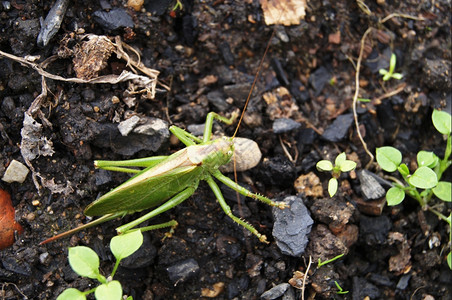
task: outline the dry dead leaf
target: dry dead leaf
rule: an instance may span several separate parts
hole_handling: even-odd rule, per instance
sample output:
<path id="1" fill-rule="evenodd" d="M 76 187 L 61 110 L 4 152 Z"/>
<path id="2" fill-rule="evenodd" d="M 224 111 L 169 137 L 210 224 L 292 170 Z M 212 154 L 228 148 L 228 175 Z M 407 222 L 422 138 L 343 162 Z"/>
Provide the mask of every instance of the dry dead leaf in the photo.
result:
<path id="1" fill-rule="evenodd" d="M 305 18 L 306 12 L 306 0 L 260 0 L 261 5 L 264 15 L 266 25 L 280 24 L 286 26 L 295 25 L 299 25 L 301 20 Z"/>
<path id="2" fill-rule="evenodd" d="M 99 72 L 107 66 L 107 60 L 115 49 L 114 44 L 107 38 L 103 36 L 92 35 L 85 36 L 86 41 L 83 41 L 75 47 L 74 52 L 73 65 L 74 63 L 74 70 L 79 78 L 87 80 L 97 77 Z"/>

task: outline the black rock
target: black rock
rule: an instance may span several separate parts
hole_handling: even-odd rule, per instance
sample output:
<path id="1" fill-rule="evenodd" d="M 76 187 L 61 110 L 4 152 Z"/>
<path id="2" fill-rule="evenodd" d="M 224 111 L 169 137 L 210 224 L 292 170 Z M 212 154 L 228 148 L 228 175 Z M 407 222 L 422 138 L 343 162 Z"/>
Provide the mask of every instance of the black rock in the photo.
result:
<path id="1" fill-rule="evenodd" d="M 368 217 L 361 214 L 360 221 L 360 235 L 367 245 L 371 246 L 383 244 L 385 243 L 390 229 L 392 228 L 391 222 L 387 216 L 372 217 Z"/>
<path id="2" fill-rule="evenodd" d="M 183 38 L 186 44 L 191 47 L 195 43 L 197 34 L 195 29 L 197 25 L 197 22 L 195 17 L 191 15 L 184 15 L 182 19 L 182 28 Z"/>
<path id="3" fill-rule="evenodd" d="M 354 277 L 353 280 L 353 300 L 364 299 L 366 298 L 371 299 L 378 299 L 381 297 L 381 293 L 379 289 L 374 285 L 368 282 L 366 279 L 358 277 Z"/>
<path id="4" fill-rule="evenodd" d="M 230 66 L 234 65 L 234 56 L 230 48 L 229 44 L 225 41 L 219 45 L 219 49 L 222 55 L 223 59 L 228 66 Z"/>
<path id="5" fill-rule="evenodd" d="M 314 169 L 317 163 L 321 158 L 317 151 L 313 149 L 310 153 L 309 152 L 301 162 L 301 171 L 305 173 L 309 172 L 310 170 Z"/>
<path id="6" fill-rule="evenodd" d="M 358 177 L 360 181 L 361 186 L 361 190 L 364 197 L 364 200 L 374 200 L 379 199 L 385 195 L 385 190 L 378 181 L 375 177 L 376 175 L 364 169 L 358 172 Z"/>
<path id="7" fill-rule="evenodd" d="M 296 139 L 297 137 L 297 143 L 303 145 L 312 145 L 319 135 L 311 128 L 304 128 L 300 130 L 299 130 Z"/>
<path id="8" fill-rule="evenodd" d="M 330 142 L 338 142 L 345 138 L 348 131 L 353 122 L 353 114 L 349 114 L 339 115 L 331 125 L 327 127 L 322 136 L 323 139 Z"/>
<path id="9" fill-rule="evenodd" d="M 31 268 L 29 264 L 25 262 L 20 262 L 13 258 L 15 257 L 7 257 L 9 256 L 2 258 L 2 264 L 5 269 L 12 272 L 23 276 L 30 277 L 32 274 Z"/>
<path id="10" fill-rule="evenodd" d="M 265 184 L 269 186 L 278 186 L 281 190 L 292 186 L 295 180 L 296 175 L 296 171 L 295 167 L 286 157 L 282 156 L 277 156 L 268 159 L 264 159 L 262 166 L 258 171 L 261 181 Z"/>
<path id="11" fill-rule="evenodd" d="M 227 297 L 228 299 L 232 299 L 237 296 L 242 292 L 247 290 L 250 282 L 250 280 L 248 276 L 242 276 L 239 278 L 234 278 L 229 284 L 227 288 Z"/>
<path id="12" fill-rule="evenodd" d="M 291 119 L 287 118 L 282 118 L 274 120 L 272 128 L 275 134 L 279 134 L 291 131 L 297 129 L 302 126 L 301 125 L 301 124 Z"/>
<path id="13" fill-rule="evenodd" d="M 332 75 L 325 67 L 321 66 L 317 70 L 313 72 L 309 79 L 309 82 L 314 89 L 315 91 L 315 95 L 317 96 L 320 94 L 324 87 L 326 83 L 328 83 L 332 76 Z"/>
<path id="14" fill-rule="evenodd" d="M 301 198 L 294 196 L 289 196 L 282 201 L 290 206 L 284 209 L 273 208 L 274 224 L 272 234 L 276 241 L 277 245 L 283 254 L 298 257 L 303 254 L 308 243 L 308 237 L 312 227 L 313 221 L 308 211 Z"/>
<path id="15" fill-rule="evenodd" d="M 170 281 L 174 284 L 187 281 L 189 279 L 194 277 L 199 271 L 199 266 L 197 262 L 197 261 L 192 258 L 190 258 L 176 263 L 166 269 L 167 270 Z"/>
<path id="16" fill-rule="evenodd" d="M 100 186 L 110 182 L 112 179 L 111 172 L 101 169 L 99 169 L 95 174 L 95 182 L 97 186 Z"/>
<path id="17" fill-rule="evenodd" d="M 299 104 L 302 104 L 308 101 L 310 97 L 308 92 L 307 90 L 299 80 L 294 80 L 290 85 L 290 94 L 296 99 Z"/>
<path id="18" fill-rule="evenodd" d="M 93 144 L 99 147 L 106 148 L 111 148 L 113 152 L 123 155 L 130 156 L 142 150 L 156 151 L 169 139 L 169 132 L 167 127 L 159 127 L 152 129 L 152 124 L 141 125 L 135 128 L 134 131 L 126 136 L 122 136 L 116 124 L 108 123 L 99 124 L 92 122 L 90 129 L 92 130 L 94 135 Z"/>
<path id="19" fill-rule="evenodd" d="M 116 8 L 107 12 L 105 11 L 97 11 L 93 13 L 94 20 L 107 30 L 113 31 L 114 30 L 125 27 L 134 28 L 134 23 L 131 16 L 127 12 L 121 8 Z"/>
<path id="20" fill-rule="evenodd" d="M 271 63 L 272 66 L 274 71 L 276 72 L 277 78 L 280 84 L 284 86 L 288 86 L 289 85 L 289 81 L 281 63 L 277 58 L 272 58 Z"/>
<path id="21" fill-rule="evenodd" d="M 212 103 L 219 111 L 225 111 L 229 108 L 229 104 L 225 101 L 225 98 L 222 92 L 216 90 L 211 92 L 210 91 L 207 95 L 207 98 L 211 104 Z"/>

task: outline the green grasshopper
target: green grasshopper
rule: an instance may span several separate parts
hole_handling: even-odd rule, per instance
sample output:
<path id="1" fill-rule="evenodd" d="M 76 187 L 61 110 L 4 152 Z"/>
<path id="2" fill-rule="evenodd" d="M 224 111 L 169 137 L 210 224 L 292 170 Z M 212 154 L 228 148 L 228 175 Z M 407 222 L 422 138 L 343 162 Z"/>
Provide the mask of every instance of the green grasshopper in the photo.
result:
<path id="1" fill-rule="evenodd" d="M 95 161 L 95 166 L 106 170 L 136 173 L 133 177 L 104 195 L 86 207 L 84 214 L 88 216 L 102 216 L 93 221 L 45 240 L 40 244 L 44 244 L 107 221 L 130 214 L 155 207 L 152 211 L 129 223 L 115 229 L 119 235 L 129 231 L 143 222 L 156 216 L 178 205 L 190 197 L 196 190 L 201 179 L 206 181 L 214 193 L 226 215 L 258 237 L 260 241 L 267 242 L 266 236 L 261 234 L 250 224 L 232 214 L 231 209 L 227 204 L 214 178 L 241 194 L 248 197 L 259 200 L 271 206 L 275 206 L 282 209 L 287 206 L 283 203 L 277 203 L 266 197 L 249 191 L 221 173 L 218 168 L 230 161 L 234 151 L 234 139 L 239 127 L 258 75 L 258 71 L 249 95 L 233 137 L 227 137 L 211 140 L 214 118 L 231 126 L 237 116 L 233 114 L 230 119 L 213 112 L 207 114 L 203 138 L 201 139 L 176 126 L 171 126 L 170 130 L 186 147 L 169 156 L 159 156 L 121 161 Z M 165 223 L 139 228 L 142 232 L 167 227 L 174 227 L 178 224 L 174 220 Z M 146 169 L 140 170 L 134 169 L 131 167 L 141 167 Z M 265 54 L 258 69 L 260 70 Z"/>

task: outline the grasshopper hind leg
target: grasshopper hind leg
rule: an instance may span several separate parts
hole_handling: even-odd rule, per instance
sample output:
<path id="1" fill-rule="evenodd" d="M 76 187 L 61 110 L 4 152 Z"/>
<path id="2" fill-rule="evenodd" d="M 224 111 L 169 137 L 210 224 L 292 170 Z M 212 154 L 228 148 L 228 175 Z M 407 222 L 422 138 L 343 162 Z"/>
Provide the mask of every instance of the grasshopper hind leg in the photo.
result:
<path id="1" fill-rule="evenodd" d="M 154 217 L 178 205 L 190 197 L 194 193 L 198 186 L 199 181 L 192 186 L 188 187 L 182 191 L 172 198 L 168 200 L 155 209 L 135 220 L 131 222 L 116 228 L 117 234 L 123 234 L 137 226 L 145 221 Z M 167 227 L 173 227 L 177 226 L 177 221 L 171 221 L 161 224 L 154 225 L 137 228 L 142 231 L 147 231 Z"/>

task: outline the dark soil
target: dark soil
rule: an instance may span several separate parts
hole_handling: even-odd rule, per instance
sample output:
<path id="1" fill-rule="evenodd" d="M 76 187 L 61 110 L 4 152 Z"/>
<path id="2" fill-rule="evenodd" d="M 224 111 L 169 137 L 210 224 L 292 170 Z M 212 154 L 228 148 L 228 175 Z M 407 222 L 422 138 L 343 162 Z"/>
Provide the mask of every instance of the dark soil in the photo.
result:
<path id="1" fill-rule="evenodd" d="M 409 198 L 397 207 L 378 206 L 385 201 L 365 202 L 355 171 L 342 176 L 338 194 L 330 200 L 325 190 L 329 175 L 316 171 L 315 164 L 320 159 L 333 159 L 342 151 L 358 163 L 357 171 L 364 169 L 369 159 L 357 137 L 350 115 L 355 84 L 355 67 L 363 35 L 368 28 L 374 28 L 366 39 L 360 77 L 360 97 L 373 100 L 358 107 L 360 129 L 370 150 L 375 153 L 375 147 L 394 146 L 400 150 L 408 167 L 413 168 L 418 150 L 429 150 L 443 156 L 445 142 L 430 122 L 433 108 L 451 110 L 451 8 L 448 1 L 367 1 L 369 15 L 353 1 L 311 1 L 301 25 L 277 28 L 247 111 L 247 118 L 237 135 L 257 141 L 263 154 L 263 162 L 254 169 L 240 173 L 238 180 L 254 191 L 278 200 L 298 192 L 311 212 L 314 223 L 306 253 L 300 257 L 283 256 L 272 237 L 273 217 L 269 206 L 249 200 L 238 206 L 235 193 L 224 192 L 235 214 L 241 215 L 269 238 L 270 244 L 264 244 L 230 220 L 215 200 L 212 192 L 204 182 L 189 200 L 151 221 L 157 223 L 175 219 L 180 223 L 172 237 L 163 240 L 165 229 L 146 233 L 145 245 L 132 261 L 125 262 L 115 277 L 122 283 L 125 294 L 137 299 L 198 299 L 215 286 L 220 292 L 215 299 L 259 299 L 262 293 L 277 285 L 288 283 L 296 271 L 306 272 L 310 254 L 314 261 L 303 295 L 323 299 L 452 299 L 452 273 L 445 260 L 450 246 L 448 226 Z M 163 5 L 159 13 L 151 15 L 144 10 L 137 12 L 123 5 L 125 1 L 72 1 L 58 33 L 45 47 L 38 47 L 39 18 L 47 16 L 52 1 L 14 0 L 0 3 L 0 50 L 21 57 L 28 55 L 39 56 L 38 63 L 55 54 L 66 36 L 67 48 L 77 44 L 76 30 L 112 37 L 117 36 L 139 51 L 146 66 L 160 71 L 159 80 L 172 88 L 169 92 L 159 84 L 153 101 L 137 95 L 137 104 L 129 109 L 123 101 L 128 84 L 78 84 L 46 79 L 49 91 L 34 119 L 42 124 L 45 117 L 50 124 L 44 124 L 41 134 L 53 143 L 54 155 L 40 156 L 31 161 L 39 183 L 55 187 L 37 189 L 30 174 L 24 183 L 0 183 L 11 195 L 17 219 L 24 229 L 14 244 L 0 252 L 1 299 L 55 299 L 65 288 L 90 289 L 96 284 L 93 280 L 80 278 L 70 269 L 67 259 L 67 247 L 86 244 L 101 256 L 101 272 L 107 276 L 115 263 L 108 244 L 117 226 L 138 217 L 133 214 L 45 245 L 38 245 L 44 239 L 88 221 L 82 210 L 95 199 L 127 179 L 128 175 L 94 170 L 94 159 L 119 160 L 169 154 L 182 148 L 182 144 L 167 140 L 138 143 L 144 136 L 129 140 L 118 135 L 116 124 L 132 114 L 158 118 L 183 128 L 204 122 L 208 111 L 216 111 L 226 116 L 242 108 L 274 27 L 265 25 L 259 1 L 183 1 L 184 8 L 169 16 L 173 1 L 144 1 L 148 11 L 158 3 Z M 0 61 L 0 175 L 13 159 L 25 163 L 20 152 L 24 114 L 41 91 L 41 78 L 35 70 L 3 57 Z M 110 7 L 122 9 L 132 18 L 134 29 L 106 29 L 98 23 L 94 13 Z M 293 187 L 296 177 L 314 171 L 322 180 L 325 196 L 315 196 Z M 403 79 L 383 82 L 377 70 L 387 67 L 391 51 L 397 55 L 396 71 L 404 74 Z M 72 60 L 68 58 L 55 61 L 46 68 L 48 72 L 65 77 L 75 77 Z M 302 126 L 278 135 L 272 129 L 274 119 L 291 118 Z M 118 74 L 128 66 L 113 54 L 100 74 Z M 173 279 L 175 268 L 182 265 L 193 269 L 194 273 L 185 280 Z M 302 290 L 284 286 L 286 299 L 301 299 Z M 346 256 L 316 270 L 317 258 L 329 259 L 342 253 Z M 338 117 L 346 125 L 343 133 L 328 128 Z M 219 125 L 216 129 L 232 136 L 235 127 Z M 382 24 L 382 19 L 394 13 L 412 16 L 416 19 L 395 16 Z M 339 296 L 335 281 L 348 293 Z M 382 172 L 371 165 L 370 171 L 382 176 Z M 451 208 L 447 205 L 442 212 L 449 216 Z M 328 130 L 328 138 L 319 136 Z M 444 179 L 450 181 L 450 171 Z"/>

